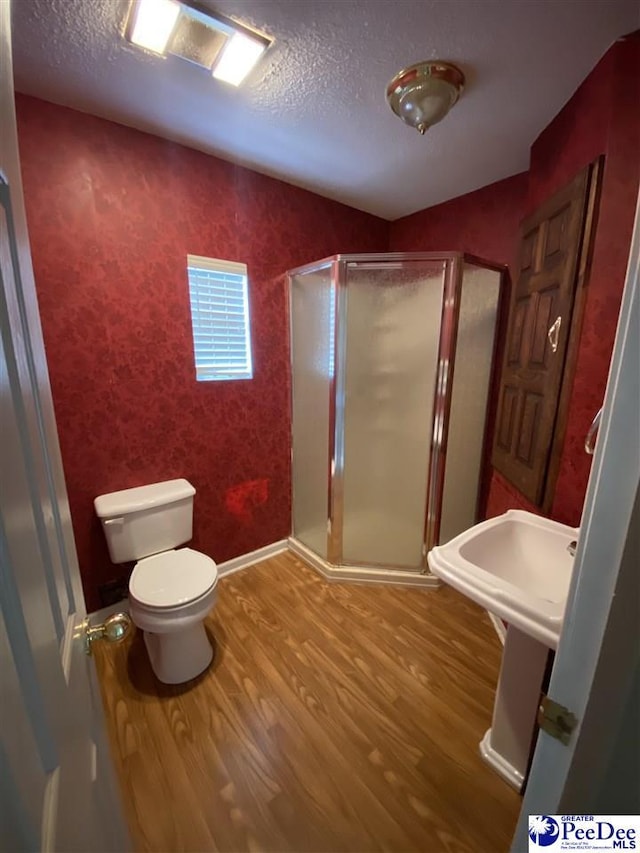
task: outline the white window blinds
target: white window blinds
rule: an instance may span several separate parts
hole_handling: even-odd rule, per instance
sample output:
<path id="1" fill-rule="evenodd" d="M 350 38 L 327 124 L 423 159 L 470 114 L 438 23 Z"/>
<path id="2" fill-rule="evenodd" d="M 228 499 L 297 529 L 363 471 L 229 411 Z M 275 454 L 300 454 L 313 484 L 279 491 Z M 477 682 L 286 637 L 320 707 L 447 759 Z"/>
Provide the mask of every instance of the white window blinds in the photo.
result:
<path id="1" fill-rule="evenodd" d="M 195 361 L 197 380 L 252 379 L 252 368 L 247 277 L 247 268 L 245 264 L 197 256 L 187 255 L 187 262 Z"/>

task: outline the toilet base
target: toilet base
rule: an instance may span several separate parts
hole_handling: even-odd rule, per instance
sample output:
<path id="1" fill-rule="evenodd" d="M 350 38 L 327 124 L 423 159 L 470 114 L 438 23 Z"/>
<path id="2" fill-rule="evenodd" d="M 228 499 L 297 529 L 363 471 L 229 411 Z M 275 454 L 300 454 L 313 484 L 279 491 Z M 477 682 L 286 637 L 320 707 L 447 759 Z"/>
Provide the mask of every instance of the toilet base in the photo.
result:
<path id="1" fill-rule="evenodd" d="M 202 621 L 179 631 L 167 633 L 155 633 L 144 631 L 144 639 L 152 669 L 159 681 L 168 684 L 180 684 L 195 678 L 207 669 L 213 658 L 213 649 Z"/>

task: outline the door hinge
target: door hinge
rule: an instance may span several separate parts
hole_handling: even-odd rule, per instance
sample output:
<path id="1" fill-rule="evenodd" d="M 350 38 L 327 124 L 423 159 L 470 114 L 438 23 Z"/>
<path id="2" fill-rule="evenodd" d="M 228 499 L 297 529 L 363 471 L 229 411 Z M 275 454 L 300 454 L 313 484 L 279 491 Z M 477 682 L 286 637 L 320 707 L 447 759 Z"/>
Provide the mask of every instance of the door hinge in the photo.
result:
<path id="1" fill-rule="evenodd" d="M 577 717 L 568 709 L 544 694 L 542 694 L 538 711 L 537 720 L 539 727 L 548 734 L 568 746 L 571 734 L 574 730 L 578 721 Z"/>

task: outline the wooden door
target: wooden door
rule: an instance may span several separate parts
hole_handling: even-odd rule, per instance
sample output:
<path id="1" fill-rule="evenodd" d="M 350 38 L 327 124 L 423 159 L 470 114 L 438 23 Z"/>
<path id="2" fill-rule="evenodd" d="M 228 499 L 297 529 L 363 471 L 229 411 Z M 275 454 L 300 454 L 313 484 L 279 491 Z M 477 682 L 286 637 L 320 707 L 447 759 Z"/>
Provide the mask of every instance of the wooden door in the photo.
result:
<path id="1" fill-rule="evenodd" d="M 493 452 L 493 466 L 534 503 L 540 504 L 543 498 L 571 323 L 579 257 L 583 244 L 591 167 L 587 167 L 566 187 L 544 203 L 523 223 L 517 283 L 513 295 L 501 382 Z"/>
<path id="2" fill-rule="evenodd" d="M 91 660 L 84 654 L 81 624 L 85 612 L 42 341 L 25 218 L 16 137 L 8 2 L 0 2 L 0 670 L 0 850 L 119 851 L 130 847 L 115 792 L 99 693 Z"/>

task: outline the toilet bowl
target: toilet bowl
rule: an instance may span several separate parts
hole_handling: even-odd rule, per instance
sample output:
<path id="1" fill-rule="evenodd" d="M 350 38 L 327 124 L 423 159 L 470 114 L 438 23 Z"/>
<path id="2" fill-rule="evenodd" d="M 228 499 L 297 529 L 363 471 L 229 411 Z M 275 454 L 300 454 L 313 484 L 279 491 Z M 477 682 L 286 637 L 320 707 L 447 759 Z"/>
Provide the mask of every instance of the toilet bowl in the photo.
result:
<path id="1" fill-rule="evenodd" d="M 136 564 L 129 582 L 130 615 L 135 625 L 144 631 L 144 639 L 152 668 L 157 678 L 164 683 L 175 684 L 190 680 L 201 674 L 209 665 L 213 657 L 213 650 L 204 626 L 204 620 L 215 604 L 216 596 L 217 570 L 214 561 L 205 555 L 189 548 L 169 551 L 143 559 Z"/>
<path id="2" fill-rule="evenodd" d="M 130 615 L 134 624 L 144 632 L 144 641 L 152 668 L 157 678 L 164 683 L 176 684 L 191 680 L 205 671 L 213 659 L 213 649 L 204 626 L 204 620 L 214 605 L 216 598 L 217 570 L 215 562 L 209 556 L 187 547 L 175 549 L 192 538 L 193 497 L 196 491 L 188 481 L 180 479 L 115 492 L 95 498 L 94 506 L 103 526 L 112 562 L 119 563 L 137 560 L 129 582 Z"/>

